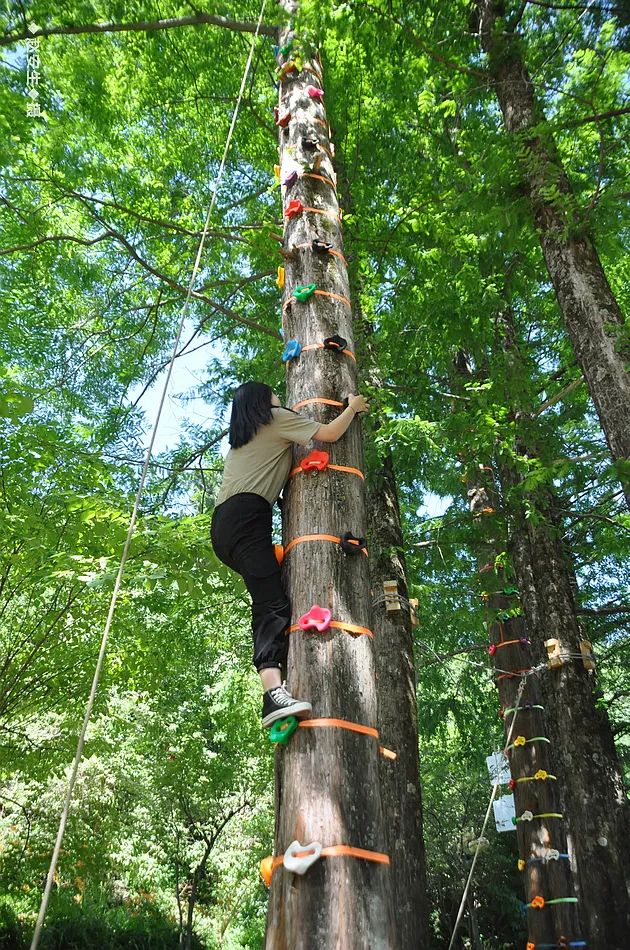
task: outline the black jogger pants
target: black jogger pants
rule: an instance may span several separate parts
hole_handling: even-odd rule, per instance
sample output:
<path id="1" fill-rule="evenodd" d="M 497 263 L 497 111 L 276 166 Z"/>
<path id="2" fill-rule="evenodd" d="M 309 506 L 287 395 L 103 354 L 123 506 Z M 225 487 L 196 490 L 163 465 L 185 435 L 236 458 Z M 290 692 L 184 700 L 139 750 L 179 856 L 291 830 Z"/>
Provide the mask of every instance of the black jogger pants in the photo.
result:
<path id="1" fill-rule="evenodd" d="M 252 493 L 240 493 L 229 498 L 215 509 L 212 520 L 211 539 L 214 550 L 220 560 L 242 576 L 252 599 L 252 629 L 254 645 L 253 663 L 257 670 L 268 668 L 280 668 L 285 667 L 288 653 L 288 638 L 285 632 L 290 623 L 290 606 L 282 586 L 280 568 L 276 559 L 272 542 L 272 507 L 262 496 Z"/>

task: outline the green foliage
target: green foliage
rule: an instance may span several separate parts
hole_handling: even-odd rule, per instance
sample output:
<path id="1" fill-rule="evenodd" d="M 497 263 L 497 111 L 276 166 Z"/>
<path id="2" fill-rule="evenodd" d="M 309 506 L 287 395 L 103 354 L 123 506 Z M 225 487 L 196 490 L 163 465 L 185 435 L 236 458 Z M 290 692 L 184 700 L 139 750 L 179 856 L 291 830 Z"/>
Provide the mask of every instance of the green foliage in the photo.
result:
<path id="1" fill-rule="evenodd" d="M 584 11 L 507 3 L 505 25 L 520 11 L 521 46 L 541 104 L 541 124 L 516 142 L 503 130 L 468 3 L 301 0 L 295 26 L 300 47 L 321 49 L 355 300 L 362 306 L 355 339 L 361 368 L 378 372 L 370 399 L 383 424 L 365 449 L 370 469 L 391 452 L 398 481 L 411 589 L 420 601 L 416 638 L 421 744 L 434 947 L 445 947 L 489 793 L 484 757 L 502 742 L 496 695 L 485 650 L 487 615 L 478 569 L 487 523 L 471 518 L 464 495 L 471 470 L 492 458 L 510 464 L 521 480 L 500 498 L 507 516 L 493 521 L 503 550 L 513 512 L 525 510 L 530 526 L 543 523 L 540 494 L 553 487 L 588 633 L 599 657 L 600 706 L 608 710 L 627 766 L 630 685 L 623 615 L 597 609 L 627 603 L 629 519 L 619 505 L 620 464 L 612 467 L 584 385 L 555 400 L 579 375 L 540 251 L 523 177 L 529 166 L 544 176 L 544 199 L 566 212 L 568 229 L 591 234 L 621 307 L 630 303 L 624 175 L 630 138 L 621 104 L 627 85 L 627 20 L 597 7 Z M 33 925 L 137 481 L 146 420 L 135 402 L 160 374 L 172 342 L 250 42 L 247 35 L 206 26 L 161 31 L 53 36 L 41 41 L 43 118 L 25 116 L 25 48 L 19 45 L 0 61 L 0 164 L 2 168 L 0 283 L 0 872 L 3 882 L 0 946 L 20 946 Z M 153 460 L 130 554 L 51 905 L 46 946 L 174 947 L 185 927 L 187 885 L 198 886 L 193 928 L 198 947 L 262 947 L 267 906 L 257 862 L 271 852 L 273 836 L 272 753 L 259 728 L 259 688 L 251 667 L 246 593 L 211 553 L 208 521 L 221 468 L 218 424 L 187 425 L 176 448 Z M 189 312 L 187 348 L 206 347 L 207 367 L 196 388 L 211 412 L 222 413 L 236 384 L 247 378 L 263 378 L 282 393 L 276 266 L 281 213 L 271 171 L 276 155 L 272 38 L 262 38 L 258 46 Z M 523 939 L 513 836 L 491 832 L 472 887 L 482 947 L 513 946 Z M 6 26 L 126 21 L 190 15 L 190 4 L 68 2 L 55 7 L 35 0 L 14 7 Z M 535 137 L 552 141 L 572 183 L 572 197 L 559 189 L 558 165 L 540 166 Z M 256 20 L 259 3 L 230 4 L 230 17 Z M 445 499 L 444 516 L 425 510 L 425 499 Z M 517 352 L 504 345 L 508 315 Z"/>

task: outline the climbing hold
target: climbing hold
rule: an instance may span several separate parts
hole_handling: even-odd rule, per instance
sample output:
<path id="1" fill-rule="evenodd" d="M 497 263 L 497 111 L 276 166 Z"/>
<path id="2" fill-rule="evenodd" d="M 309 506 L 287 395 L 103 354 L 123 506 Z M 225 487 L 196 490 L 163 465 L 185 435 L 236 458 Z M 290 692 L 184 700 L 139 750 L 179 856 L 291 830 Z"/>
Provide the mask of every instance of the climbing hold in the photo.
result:
<path id="1" fill-rule="evenodd" d="M 303 875 L 313 863 L 315 863 L 320 857 L 323 847 L 320 842 L 313 842 L 308 845 L 302 845 L 298 840 L 294 840 L 285 851 L 283 860 L 285 869 L 297 874 Z"/>
<path id="2" fill-rule="evenodd" d="M 276 126 L 281 128 L 285 128 L 289 123 L 292 117 L 290 111 L 286 111 L 283 113 L 281 113 L 278 107 L 274 107 L 274 118 Z"/>
<path id="3" fill-rule="evenodd" d="M 520 871 L 524 871 L 526 864 L 525 860 L 523 859 L 519 859 L 517 863 L 518 870 Z"/>
<path id="4" fill-rule="evenodd" d="M 319 633 L 328 629 L 332 616 L 331 609 L 323 608 L 318 605 L 314 605 L 309 611 L 300 617 L 298 621 L 299 627 L 303 630 L 316 629 Z"/>
<path id="5" fill-rule="evenodd" d="M 497 614 L 497 620 L 499 620 L 503 622 L 506 622 L 512 619 L 512 615 L 508 612 L 501 612 Z"/>
<path id="6" fill-rule="evenodd" d="M 498 715 L 500 719 L 504 719 L 505 715 L 505 710 L 502 708 L 504 707 L 500 707 L 498 711 Z"/>
<path id="7" fill-rule="evenodd" d="M 279 52 L 284 56 L 288 55 L 291 51 L 293 46 L 293 41 L 291 38 L 287 43 L 280 47 Z"/>
<path id="8" fill-rule="evenodd" d="M 304 207 L 301 201 L 295 199 L 290 201 L 285 211 L 285 216 L 289 219 L 298 215 L 301 214 L 304 209 Z"/>
<path id="9" fill-rule="evenodd" d="M 525 737 L 521 735 L 520 735 L 515 738 L 513 745 L 516 747 L 523 746 L 524 746 L 526 742 L 527 741 Z"/>
<path id="10" fill-rule="evenodd" d="M 281 182 L 280 181 L 280 166 L 276 164 L 274 164 L 274 177 L 277 183 Z"/>
<path id="11" fill-rule="evenodd" d="M 542 782 L 546 781 L 549 777 L 549 772 L 546 772 L 545 769 L 538 769 L 538 771 L 534 773 L 534 777 L 537 781 Z"/>
<path id="12" fill-rule="evenodd" d="M 277 57 L 280 52 L 280 48 L 279 46 L 274 44 L 272 47 L 273 57 Z"/>
<path id="13" fill-rule="evenodd" d="M 508 783 L 508 789 L 512 791 L 515 789 L 516 785 L 517 784 L 515 779 L 511 778 Z"/>
<path id="14" fill-rule="evenodd" d="M 532 900 L 530 906 L 536 909 L 542 909 L 545 905 L 545 901 L 543 897 L 537 894 Z"/>
<path id="15" fill-rule="evenodd" d="M 277 561 L 280 566 L 283 562 L 284 556 L 284 547 L 278 544 L 274 544 L 274 553 Z"/>
<path id="16" fill-rule="evenodd" d="M 559 850 L 555 849 L 548 849 L 546 853 L 543 858 L 543 862 L 547 862 L 551 860 L 557 861 L 560 856 Z"/>
<path id="17" fill-rule="evenodd" d="M 282 185 L 288 188 L 292 186 L 297 181 L 299 177 L 298 173 L 294 168 L 294 170 L 287 172 L 282 179 Z"/>
<path id="18" fill-rule="evenodd" d="M 529 810 L 525 810 L 521 815 L 519 819 L 515 819 L 530 822 L 532 821 L 534 817 L 533 813 Z"/>
<path id="19" fill-rule="evenodd" d="M 260 862 L 260 872 L 262 880 L 268 888 L 271 886 L 271 882 L 273 871 L 273 856 L 264 857 Z"/>
<path id="20" fill-rule="evenodd" d="M 340 540 L 340 544 L 344 553 L 355 556 L 366 549 L 366 542 L 364 538 L 357 538 L 350 532 L 345 532 Z"/>
<path id="21" fill-rule="evenodd" d="M 283 362 L 287 362 L 299 356 L 301 351 L 301 345 L 298 340 L 292 339 L 294 340 L 288 340 L 281 357 Z"/>
<path id="22" fill-rule="evenodd" d="M 313 239 L 312 244 L 312 250 L 317 253 L 322 253 L 320 254 L 328 253 L 333 247 L 332 243 L 328 243 L 318 239 Z"/>
<path id="23" fill-rule="evenodd" d="M 518 594 L 519 593 L 518 588 L 514 587 L 507 587 L 503 588 L 502 593 L 506 596 L 513 596 Z"/>
<path id="24" fill-rule="evenodd" d="M 301 140 L 301 144 L 304 151 L 316 151 L 319 147 L 319 142 L 315 139 L 304 137 Z"/>
<path id="25" fill-rule="evenodd" d="M 312 296 L 316 288 L 316 284 L 313 284 L 297 286 L 293 291 L 293 295 L 298 302 L 305 302 L 308 298 Z"/>
<path id="26" fill-rule="evenodd" d="M 277 277 L 276 282 L 279 289 L 283 289 L 285 281 L 285 270 L 283 266 L 278 266 L 277 273 Z"/>
<path id="27" fill-rule="evenodd" d="M 298 722 L 297 718 L 293 716 L 275 721 L 269 731 L 269 739 L 272 743 L 285 744 L 298 726 Z"/>
<path id="28" fill-rule="evenodd" d="M 531 641 L 529 638 L 525 637 L 521 637 L 520 639 L 519 637 L 519 644 L 524 647 L 528 647 L 531 646 Z"/>
<path id="29" fill-rule="evenodd" d="M 298 73 L 299 71 L 297 62 L 295 60 L 291 60 L 276 69 L 276 75 L 281 82 L 283 80 L 292 73 Z"/>
<path id="30" fill-rule="evenodd" d="M 338 335 L 334 335 L 323 340 L 323 344 L 324 348 L 339 351 L 343 351 L 347 346 L 347 340 Z"/>
<path id="31" fill-rule="evenodd" d="M 497 645 L 495 644 L 491 644 L 488 648 L 488 653 L 491 657 L 492 656 L 497 653 Z"/>
<path id="32" fill-rule="evenodd" d="M 526 945 L 526 950 L 535 950 L 535 943 L 531 942 L 528 942 Z"/>
<path id="33" fill-rule="evenodd" d="M 321 100 L 324 95 L 324 90 L 318 87 L 312 85 L 308 85 L 306 88 L 307 95 L 313 99 L 317 99 Z"/>
<path id="34" fill-rule="evenodd" d="M 318 471 L 322 471 L 327 467 L 329 460 L 329 453 L 318 450 L 312 450 L 309 454 L 302 459 L 300 463 L 300 468 L 305 472 Z"/>

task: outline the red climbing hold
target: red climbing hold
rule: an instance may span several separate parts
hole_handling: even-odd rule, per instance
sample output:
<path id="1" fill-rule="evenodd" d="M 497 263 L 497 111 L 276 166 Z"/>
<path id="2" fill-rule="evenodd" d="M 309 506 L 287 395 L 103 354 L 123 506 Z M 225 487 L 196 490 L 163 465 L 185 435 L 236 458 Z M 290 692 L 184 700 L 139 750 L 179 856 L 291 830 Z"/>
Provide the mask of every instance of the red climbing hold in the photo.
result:
<path id="1" fill-rule="evenodd" d="M 515 779 L 511 778 L 508 783 L 508 788 L 511 792 L 512 791 L 516 788 L 516 783 Z"/>
<path id="2" fill-rule="evenodd" d="M 296 199 L 290 201 L 285 211 L 285 217 L 289 219 L 298 215 L 301 214 L 304 209 L 302 202 Z"/>
<path id="3" fill-rule="evenodd" d="M 329 460 L 329 453 L 318 450 L 313 450 L 301 460 L 300 465 L 301 469 L 305 472 L 322 471 L 327 467 Z"/>
<path id="4" fill-rule="evenodd" d="M 291 119 L 291 112 L 287 111 L 281 114 L 278 107 L 274 107 L 274 118 L 276 126 L 284 128 L 288 125 Z"/>
<path id="5" fill-rule="evenodd" d="M 495 654 L 497 650 L 497 646 L 495 644 L 491 644 L 488 648 L 488 653 L 491 657 Z"/>
<path id="6" fill-rule="evenodd" d="M 332 616 L 331 609 L 323 608 L 318 605 L 314 605 L 308 612 L 300 617 L 298 623 L 302 630 L 315 629 L 320 632 L 325 631 L 329 626 Z"/>

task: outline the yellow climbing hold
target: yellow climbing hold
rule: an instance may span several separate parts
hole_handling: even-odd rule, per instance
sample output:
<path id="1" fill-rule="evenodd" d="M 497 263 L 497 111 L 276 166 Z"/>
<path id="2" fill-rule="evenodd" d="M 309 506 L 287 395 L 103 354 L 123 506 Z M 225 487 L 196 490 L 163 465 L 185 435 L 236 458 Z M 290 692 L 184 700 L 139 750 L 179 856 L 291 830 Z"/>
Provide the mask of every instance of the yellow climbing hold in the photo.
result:
<path id="1" fill-rule="evenodd" d="M 284 288 L 285 280 L 285 271 L 284 267 L 280 266 L 279 265 L 277 273 L 277 279 L 276 281 L 278 288 L 282 290 Z"/>

